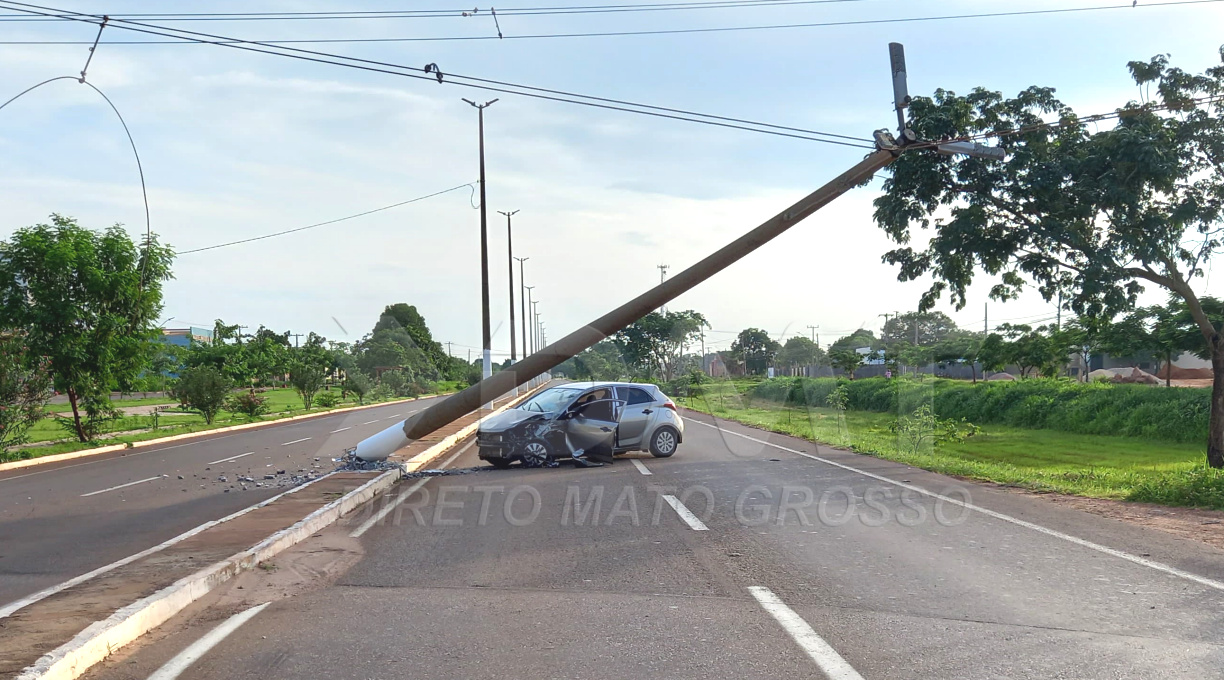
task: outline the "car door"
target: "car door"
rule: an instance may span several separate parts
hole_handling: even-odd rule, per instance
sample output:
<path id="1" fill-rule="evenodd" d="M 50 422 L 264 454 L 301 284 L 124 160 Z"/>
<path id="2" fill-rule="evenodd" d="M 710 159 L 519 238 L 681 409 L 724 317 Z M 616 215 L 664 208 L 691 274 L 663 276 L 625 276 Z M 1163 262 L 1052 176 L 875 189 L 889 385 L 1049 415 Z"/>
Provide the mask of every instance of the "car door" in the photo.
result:
<path id="1" fill-rule="evenodd" d="M 565 426 L 567 440 L 573 451 L 582 450 L 610 456 L 612 451 L 613 439 L 624 402 L 616 399 L 600 399 L 575 405 L 567 414 Z"/>
<path id="2" fill-rule="evenodd" d="M 642 437 L 652 417 L 654 400 L 649 393 L 639 387 L 617 386 L 616 389 L 618 398 L 624 401 L 625 405 L 620 418 L 617 436 L 617 447 L 623 449 L 640 448 Z"/>

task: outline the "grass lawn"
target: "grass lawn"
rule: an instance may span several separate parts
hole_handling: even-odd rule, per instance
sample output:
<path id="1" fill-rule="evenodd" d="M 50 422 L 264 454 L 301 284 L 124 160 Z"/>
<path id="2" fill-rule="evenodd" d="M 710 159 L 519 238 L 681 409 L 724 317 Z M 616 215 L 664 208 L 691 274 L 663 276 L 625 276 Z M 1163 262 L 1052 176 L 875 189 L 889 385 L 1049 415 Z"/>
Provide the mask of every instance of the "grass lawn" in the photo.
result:
<path id="1" fill-rule="evenodd" d="M 777 432 L 852 449 L 857 452 L 894 460 L 932 471 L 1043 491 L 1184 506 L 1224 509 L 1224 472 L 1206 468 L 1204 447 L 1185 443 L 1166 443 L 1127 437 L 1106 437 L 1047 430 L 1035 430 L 998 426 L 983 426 L 980 433 L 961 442 L 942 442 L 914 447 L 889 430 L 898 417 L 893 414 L 849 410 L 839 425 L 838 412 L 832 409 L 784 407 L 773 402 L 747 399 L 748 381 L 720 381 L 706 386 L 703 396 L 678 400 L 689 408 Z"/>
<path id="2" fill-rule="evenodd" d="M 63 453 L 102 446 L 139 441 L 195 432 L 251 422 L 246 416 L 222 410 L 211 425 L 206 424 L 203 417 L 195 412 L 159 416 L 157 429 L 153 429 L 153 416 L 127 416 L 107 423 L 105 433 L 124 433 L 87 443 L 75 441 L 75 435 L 51 418 L 39 421 L 29 432 L 30 443 L 56 442 L 43 446 L 0 452 L 0 462 Z M 257 421 L 268 421 L 286 417 L 330 410 L 316 407 L 307 412 L 299 395 L 293 389 L 276 389 L 263 392 L 271 411 Z M 156 404 L 168 404 L 177 412 L 177 402 L 170 403 L 160 399 L 115 402 L 116 406 L 130 406 Z M 454 391 L 457 386 L 447 383 L 440 383 L 438 388 L 442 394 Z M 337 408 L 357 406 L 357 400 L 350 395 L 349 399 L 338 404 Z M 64 412 L 71 411 L 67 404 L 53 406 L 64 406 Z"/>

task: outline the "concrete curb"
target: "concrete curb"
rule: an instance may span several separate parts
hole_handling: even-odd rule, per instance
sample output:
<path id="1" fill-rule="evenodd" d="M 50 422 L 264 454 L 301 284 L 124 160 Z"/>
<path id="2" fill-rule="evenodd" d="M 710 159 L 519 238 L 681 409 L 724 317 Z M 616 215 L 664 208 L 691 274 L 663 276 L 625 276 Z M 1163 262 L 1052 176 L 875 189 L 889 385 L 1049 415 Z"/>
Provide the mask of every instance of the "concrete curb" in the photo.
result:
<path id="1" fill-rule="evenodd" d="M 192 603 L 241 572 L 250 569 L 318 532 L 395 484 L 403 474 L 398 470 L 392 470 L 376 477 L 355 490 L 315 511 L 292 526 L 275 533 L 249 549 L 186 577 L 140 600 L 118 610 L 106 619 L 93 623 L 68 642 L 45 655 L 18 675 L 16 680 L 74 680 L 115 651 L 168 620 Z M 415 471 L 431 463 L 478 429 L 483 417 L 410 459 L 404 466 L 409 471 Z M 490 413 L 496 415 L 530 396 L 530 391 Z"/>
<path id="2" fill-rule="evenodd" d="M 121 450 L 141 448 L 198 437 L 273 426 L 291 422 L 311 419 L 339 413 L 346 413 L 404 403 L 447 395 L 434 395 L 432 396 L 404 399 L 373 404 L 341 408 L 266 421 L 249 423 L 176 435 L 124 444 L 111 445 L 60 454 L 56 454 L 23 460 L 0 463 L 0 472 L 97 455 Z"/>

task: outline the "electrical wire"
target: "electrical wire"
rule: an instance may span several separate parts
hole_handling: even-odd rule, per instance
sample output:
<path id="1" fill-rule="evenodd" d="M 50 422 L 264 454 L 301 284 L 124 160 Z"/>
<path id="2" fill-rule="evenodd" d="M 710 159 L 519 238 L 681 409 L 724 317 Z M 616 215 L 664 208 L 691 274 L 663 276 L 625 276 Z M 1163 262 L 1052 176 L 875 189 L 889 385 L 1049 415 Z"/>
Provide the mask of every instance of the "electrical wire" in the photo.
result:
<path id="1" fill-rule="evenodd" d="M 314 224 L 244 239 L 182 251 L 177 254 L 183 255 L 207 251 L 281 236 L 308 230 L 354 219 L 421 201 L 455 191 L 462 188 L 472 186 L 476 182 L 470 182 L 447 189 L 393 204 L 351 215 Z"/>
<path id="2" fill-rule="evenodd" d="M 349 43 L 376 43 L 549 39 L 648 36 L 696 34 L 873 25 L 989 18 L 996 18 L 1088 12 L 1108 10 L 1147 8 L 1220 3 L 1224 0 L 1171 0 L 1163 2 L 1146 2 L 1140 5 L 1124 4 L 982 13 L 969 13 L 934 16 L 887 18 L 834 21 L 738 26 L 586 32 L 455 36 L 380 38 L 342 38 L 242 41 L 234 42 L 255 42 L 266 45 Z M 85 44 L 85 41 L 2 41 L 0 44 L 27 45 L 54 45 Z M 108 41 L 103 44 L 128 45 L 157 44 L 173 44 L 174 41 Z"/>
<path id="3" fill-rule="evenodd" d="M 62 76 L 50 78 L 24 90 L 0 105 L 1 110 L 28 93 L 50 83 L 63 80 L 74 80 L 89 87 L 102 97 L 117 117 L 123 128 L 128 140 L 134 156 L 138 171 L 140 182 L 146 222 L 146 244 L 152 246 L 151 215 L 145 176 L 141 159 L 133 136 L 124 118 L 115 104 L 102 90 L 86 80 L 83 74 L 79 76 Z M 147 257 L 141 271 L 141 290 L 143 290 L 144 279 L 147 269 Z"/>
<path id="4" fill-rule="evenodd" d="M 1042 130 L 1078 126 L 1113 119 L 1119 119 L 1125 116 L 1148 111 L 1162 111 L 1171 108 L 1170 104 L 1155 105 L 1144 105 L 1137 109 L 1120 109 L 1112 112 L 1079 116 L 1069 119 L 1027 125 L 1011 130 L 988 131 L 952 139 L 927 141 L 906 145 L 905 150 L 917 150 L 933 148 L 952 141 L 977 141 L 1026 134 Z M 1224 103 L 1224 94 L 1191 99 L 1186 102 L 1178 102 L 1179 107 L 1189 103 L 1196 105 Z"/>
<path id="5" fill-rule="evenodd" d="M 492 12 L 488 10 L 459 8 L 451 9 L 410 10 L 333 11 L 205 13 L 121 13 L 108 15 L 114 18 L 183 22 L 190 21 L 268 21 L 291 20 L 339 20 L 405 18 L 471 18 Z M 663 11 L 756 8 L 783 6 L 837 4 L 867 1 L 863 0 L 725 0 L 709 2 L 686 2 L 643 4 L 508 8 L 498 9 L 498 14 L 504 16 L 538 16 L 588 14 L 654 12 Z M 20 15 L 0 15 L 0 21 L 46 22 L 54 19 Z"/>
<path id="6" fill-rule="evenodd" d="M 307 61 L 438 82 L 502 93 L 696 123 L 866 149 L 874 149 L 874 143 L 865 138 L 771 124 L 742 119 L 600 97 L 457 74 L 438 75 L 429 73 L 423 68 L 251 41 L 204 33 L 122 20 L 111 19 L 108 26 L 136 32 L 174 38 L 179 41 L 209 44 Z M 101 22 L 102 17 L 6 0 L 0 3 L 1 7 L 43 16 L 49 16 L 96 25 Z"/>

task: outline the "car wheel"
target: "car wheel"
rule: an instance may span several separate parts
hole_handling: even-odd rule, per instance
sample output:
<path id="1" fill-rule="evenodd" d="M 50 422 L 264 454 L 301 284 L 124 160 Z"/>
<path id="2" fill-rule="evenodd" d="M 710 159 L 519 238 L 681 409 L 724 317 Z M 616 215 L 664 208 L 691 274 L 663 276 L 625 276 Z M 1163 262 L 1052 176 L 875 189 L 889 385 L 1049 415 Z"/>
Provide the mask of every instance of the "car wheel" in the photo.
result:
<path id="1" fill-rule="evenodd" d="M 509 467 L 513 460 L 502 458 L 494 458 L 486 460 L 494 467 L 500 469 L 505 469 Z"/>
<path id="2" fill-rule="evenodd" d="M 536 468 L 555 467 L 556 463 L 553 457 L 550 447 L 544 440 L 538 439 L 532 439 L 525 444 L 522 449 L 522 463 L 524 467 Z"/>
<path id="3" fill-rule="evenodd" d="M 672 456 L 678 447 L 678 432 L 673 428 L 669 426 L 664 426 L 655 431 L 651 439 L 649 449 L 651 454 L 655 457 L 663 458 Z"/>

